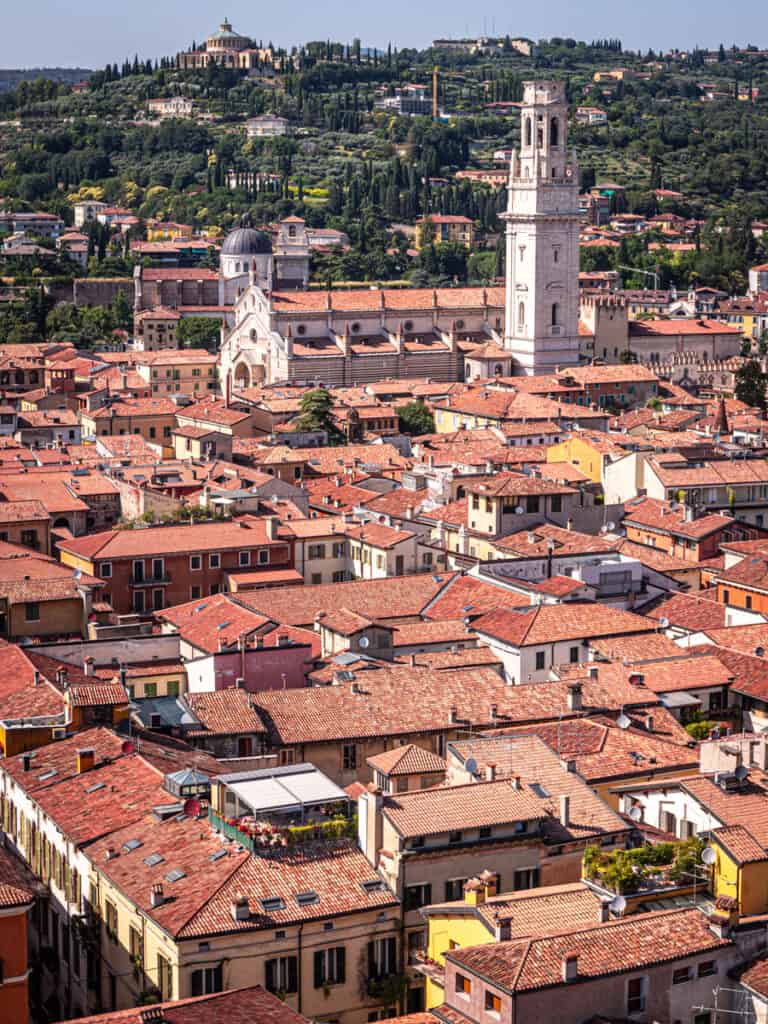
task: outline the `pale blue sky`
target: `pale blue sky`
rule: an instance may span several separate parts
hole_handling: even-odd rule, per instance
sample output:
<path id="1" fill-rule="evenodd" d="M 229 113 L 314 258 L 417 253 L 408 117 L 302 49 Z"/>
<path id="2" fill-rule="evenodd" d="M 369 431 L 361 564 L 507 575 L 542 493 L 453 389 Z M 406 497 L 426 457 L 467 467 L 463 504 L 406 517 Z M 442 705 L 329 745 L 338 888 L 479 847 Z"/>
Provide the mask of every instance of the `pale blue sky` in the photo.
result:
<path id="1" fill-rule="evenodd" d="M 749 43 L 768 48 L 768 1 L 744 0 L 732 6 L 717 0 L 596 0 L 581 5 L 573 0 L 548 0 L 544 3 L 489 0 L 484 4 L 469 4 L 464 0 L 361 0 L 295 0 L 279 3 L 255 3 L 251 0 L 222 0 L 214 4 L 207 0 L 75 0 L 4 0 L 0 9 L 0 67 L 65 66 L 99 67 L 137 53 L 145 58 L 174 53 L 194 39 L 201 40 L 226 15 L 240 33 L 285 45 L 326 37 L 346 41 L 358 35 L 365 44 L 384 46 L 391 40 L 397 45 L 425 46 L 433 37 L 488 33 L 523 35 L 536 39 L 556 35 L 587 39 L 619 36 L 628 48 L 712 46 L 720 43 Z"/>

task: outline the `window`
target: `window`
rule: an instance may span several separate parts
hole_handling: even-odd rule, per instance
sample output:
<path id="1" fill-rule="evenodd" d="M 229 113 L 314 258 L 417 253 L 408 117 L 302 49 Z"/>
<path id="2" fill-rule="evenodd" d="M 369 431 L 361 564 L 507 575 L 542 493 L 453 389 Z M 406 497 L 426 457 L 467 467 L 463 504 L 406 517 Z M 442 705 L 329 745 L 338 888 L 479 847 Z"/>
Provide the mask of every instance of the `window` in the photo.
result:
<path id="1" fill-rule="evenodd" d="M 396 940 L 393 936 L 370 941 L 367 948 L 368 956 L 368 979 L 376 980 L 390 976 L 397 972 L 397 953 Z"/>
<path id="2" fill-rule="evenodd" d="M 535 663 L 537 672 L 545 669 L 545 651 L 537 651 L 536 654 L 536 661 Z"/>
<path id="3" fill-rule="evenodd" d="M 269 555 L 269 551 L 266 549 L 262 549 L 258 551 L 258 563 L 261 565 L 268 564 L 270 556 Z"/>
<path id="4" fill-rule="evenodd" d="M 645 1009 L 646 980 L 645 977 L 630 978 L 627 987 L 627 1014 L 633 1014 L 642 1013 Z"/>
<path id="5" fill-rule="evenodd" d="M 286 956 L 267 960 L 265 966 L 265 987 L 272 992 L 295 993 L 297 989 L 297 958 L 293 956 Z"/>
<path id="6" fill-rule="evenodd" d="M 317 585 L 322 584 L 322 573 L 312 573 L 310 581 L 312 585 Z"/>
<path id="7" fill-rule="evenodd" d="M 324 544 L 314 544 L 308 546 L 308 558 L 312 560 L 315 559 L 323 559 L 326 557 L 325 546 Z"/>
<path id="8" fill-rule="evenodd" d="M 319 988 L 333 984 L 344 984 L 346 975 L 345 963 L 346 955 L 346 949 L 342 946 L 316 951 L 314 955 L 314 987 Z"/>
<path id="9" fill-rule="evenodd" d="M 191 555 L 190 558 L 190 569 L 194 571 L 199 571 L 202 567 L 202 555 Z"/>
<path id="10" fill-rule="evenodd" d="M 118 939 L 118 913 L 115 905 L 107 900 L 105 903 L 105 926 L 107 935 L 112 942 L 117 943 Z"/>
<path id="11" fill-rule="evenodd" d="M 30 622 L 39 621 L 40 617 L 40 613 L 39 604 L 35 602 L 27 602 L 25 605 L 25 621 Z"/>
<path id="12" fill-rule="evenodd" d="M 717 963 L 713 960 L 698 963 L 698 977 L 706 977 L 711 976 L 717 973 Z"/>
<path id="13" fill-rule="evenodd" d="M 143 957 L 143 942 L 141 933 L 134 925 L 129 925 L 129 952 L 132 960 L 137 961 Z"/>
<path id="14" fill-rule="evenodd" d="M 528 495 L 526 498 L 526 513 L 539 513 L 539 497 L 535 495 Z"/>
<path id="15" fill-rule="evenodd" d="M 560 307 L 559 303 L 553 303 L 551 307 L 551 326 L 557 326 L 560 321 Z"/>
<path id="16" fill-rule="evenodd" d="M 492 834 L 492 830 L 491 826 L 482 826 L 479 828 L 478 835 L 479 839 L 486 839 L 491 838 Z"/>
<path id="17" fill-rule="evenodd" d="M 455 976 L 455 991 L 459 994 L 469 996 L 471 992 L 471 981 L 465 976 L 457 973 Z"/>
<path id="18" fill-rule="evenodd" d="M 144 687 L 144 698 L 153 698 L 157 696 L 157 683 L 146 683 Z"/>
<path id="19" fill-rule="evenodd" d="M 162 580 L 165 572 L 164 565 L 164 560 L 161 558 L 156 558 L 152 560 L 152 578 L 155 580 Z"/>
<path id="20" fill-rule="evenodd" d="M 209 568 L 214 569 L 219 569 L 221 565 L 221 557 L 220 553 L 211 553 L 209 556 Z"/>
<path id="21" fill-rule="evenodd" d="M 570 647 L 569 654 L 569 662 L 572 664 L 578 664 L 579 660 L 579 650 L 578 646 Z"/>
<path id="22" fill-rule="evenodd" d="M 211 994 L 223 991 L 222 970 L 221 964 L 216 966 L 200 969 L 193 971 L 191 975 L 191 993 L 193 997 Z"/>
<path id="23" fill-rule="evenodd" d="M 169 960 L 164 957 L 160 954 L 157 954 L 157 974 L 156 983 L 163 1001 L 172 999 L 173 994 L 172 971 L 172 966 Z"/>
<path id="24" fill-rule="evenodd" d="M 750 595 L 746 595 L 745 600 L 745 608 L 747 609 L 751 609 L 752 607 L 752 596 Z"/>
<path id="25" fill-rule="evenodd" d="M 530 867 L 532 868 L 515 870 L 513 874 L 513 889 L 516 891 L 521 890 L 525 890 L 537 887 L 539 884 L 539 871 L 538 867 Z"/>
<path id="26" fill-rule="evenodd" d="M 685 983 L 691 980 L 692 974 L 691 968 L 687 966 L 673 970 L 672 983 L 674 985 Z"/>
<path id="27" fill-rule="evenodd" d="M 454 844 L 462 842 L 462 830 L 454 830 L 449 833 L 449 843 Z"/>
<path id="28" fill-rule="evenodd" d="M 467 880 L 466 878 L 458 878 L 445 881 L 445 901 L 449 902 L 463 899 L 464 886 Z"/>
<path id="29" fill-rule="evenodd" d="M 727 605 L 728 604 L 730 603 L 730 597 L 729 590 L 725 589 L 724 591 L 723 589 L 723 603 Z"/>
<path id="30" fill-rule="evenodd" d="M 358 765 L 357 748 L 356 744 L 345 744 L 343 747 L 343 766 L 344 770 L 352 770 L 356 769 Z"/>
<path id="31" fill-rule="evenodd" d="M 406 886 L 404 896 L 404 911 L 416 910 L 431 903 L 431 883 L 423 883 L 421 884 Z"/>
<path id="32" fill-rule="evenodd" d="M 332 554 L 334 558 L 344 557 L 345 553 L 345 544 L 342 542 L 338 542 L 333 544 L 332 549 Z"/>
<path id="33" fill-rule="evenodd" d="M 199 599 L 202 595 L 201 587 L 198 585 L 193 585 L 190 589 L 190 599 L 193 600 Z"/>
<path id="34" fill-rule="evenodd" d="M 250 551 L 239 551 L 239 566 L 250 566 Z"/>
<path id="35" fill-rule="evenodd" d="M 550 509 L 552 513 L 560 513 L 562 510 L 562 496 L 558 494 L 551 496 L 550 501 Z"/>
<path id="36" fill-rule="evenodd" d="M 520 302 L 518 308 L 518 329 L 522 329 L 524 325 L 525 321 L 525 304 L 522 302 Z M 521 261 L 522 259 L 522 253 L 521 255 Z"/>
<path id="37" fill-rule="evenodd" d="M 500 1014 L 501 1010 L 501 1000 L 499 996 L 489 990 L 485 991 L 484 1001 L 485 1011 L 491 1013 Z"/>

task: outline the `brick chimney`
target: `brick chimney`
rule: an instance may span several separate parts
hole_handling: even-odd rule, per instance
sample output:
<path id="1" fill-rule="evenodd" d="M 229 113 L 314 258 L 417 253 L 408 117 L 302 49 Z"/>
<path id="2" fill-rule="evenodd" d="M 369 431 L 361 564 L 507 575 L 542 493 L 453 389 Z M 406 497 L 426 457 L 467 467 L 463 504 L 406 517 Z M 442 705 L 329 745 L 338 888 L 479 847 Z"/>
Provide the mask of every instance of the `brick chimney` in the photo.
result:
<path id="1" fill-rule="evenodd" d="M 94 748 L 81 748 L 76 751 L 76 769 L 78 774 L 82 774 L 95 768 L 95 752 Z"/>
<path id="2" fill-rule="evenodd" d="M 156 883 L 151 886 L 150 903 L 152 908 L 156 908 L 162 906 L 164 902 L 164 896 L 163 885 L 160 883 Z"/>
<path id="3" fill-rule="evenodd" d="M 577 712 L 581 711 L 583 706 L 582 701 L 582 685 L 576 681 L 568 685 L 568 697 L 567 695 L 568 709 L 571 711 Z"/>
<path id="4" fill-rule="evenodd" d="M 562 961 L 562 978 L 563 982 L 568 983 L 574 982 L 578 976 L 578 952 L 569 952 L 564 954 Z"/>
<path id="5" fill-rule="evenodd" d="M 94 676 L 94 668 L 95 662 L 93 657 L 88 656 L 83 659 L 83 671 L 86 676 Z"/>

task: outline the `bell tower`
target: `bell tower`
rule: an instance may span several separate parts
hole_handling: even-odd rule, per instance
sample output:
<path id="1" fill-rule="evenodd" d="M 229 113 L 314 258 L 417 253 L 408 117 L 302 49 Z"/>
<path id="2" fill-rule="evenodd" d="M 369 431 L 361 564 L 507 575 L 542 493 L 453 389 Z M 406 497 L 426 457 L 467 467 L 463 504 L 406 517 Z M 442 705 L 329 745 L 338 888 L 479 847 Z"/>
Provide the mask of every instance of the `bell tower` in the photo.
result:
<path id="1" fill-rule="evenodd" d="M 576 365 L 579 361 L 579 295 L 578 288 L 579 248 L 578 168 L 575 153 L 567 148 L 568 110 L 564 83 L 557 81 L 525 82 L 521 114 L 521 147 L 511 157 L 507 209 L 501 216 L 506 223 L 505 347 L 514 357 L 514 372 L 527 375 L 549 373 L 559 366 Z"/>

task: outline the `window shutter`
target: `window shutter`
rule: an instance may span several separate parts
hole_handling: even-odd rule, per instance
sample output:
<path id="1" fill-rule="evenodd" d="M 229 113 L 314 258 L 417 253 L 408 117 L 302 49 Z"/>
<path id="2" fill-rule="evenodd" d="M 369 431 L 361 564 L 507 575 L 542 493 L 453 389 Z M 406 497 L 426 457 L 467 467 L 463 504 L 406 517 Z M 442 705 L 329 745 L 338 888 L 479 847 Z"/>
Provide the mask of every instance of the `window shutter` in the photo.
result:
<path id="1" fill-rule="evenodd" d="M 288 972 L 288 978 L 287 991 L 292 993 L 297 991 L 298 982 L 297 973 L 297 958 L 293 956 L 287 958 Z"/>
<path id="2" fill-rule="evenodd" d="M 428 905 L 432 902 L 431 895 L 431 883 L 425 885 L 424 888 L 423 905 Z"/>
<path id="3" fill-rule="evenodd" d="M 316 951 L 314 954 L 314 987 L 319 988 L 323 985 L 324 979 L 324 963 L 325 955 L 324 951 Z"/>
<path id="4" fill-rule="evenodd" d="M 191 981 L 192 983 L 192 996 L 194 997 L 203 995 L 203 970 L 197 970 L 192 973 Z"/>
<path id="5" fill-rule="evenodd" d="M 393 936 L 386 939 L 387 947 L 386 945 L 387 953 L 385 969 L 384 973 L 388 975 L 395 973 L 396 963 L 396 940 Z"/>
<path id="6" fill-rule="evenodd" d="M 273 992 L 276 990 L 275 977 L 275 972 L 276 960 L 272 959 L 266 961 L 265 968 L 265 986 L 267 990 Z"/>
<path id="7" fill-rule="evenodd" d="M 336 953 L 337 960 L 336 981 L 339 983 L 344 983 L 346 979 L 345 974 L 346 951 L 344 946 L 337 948 Z"/>

